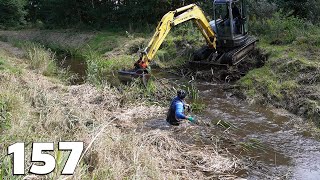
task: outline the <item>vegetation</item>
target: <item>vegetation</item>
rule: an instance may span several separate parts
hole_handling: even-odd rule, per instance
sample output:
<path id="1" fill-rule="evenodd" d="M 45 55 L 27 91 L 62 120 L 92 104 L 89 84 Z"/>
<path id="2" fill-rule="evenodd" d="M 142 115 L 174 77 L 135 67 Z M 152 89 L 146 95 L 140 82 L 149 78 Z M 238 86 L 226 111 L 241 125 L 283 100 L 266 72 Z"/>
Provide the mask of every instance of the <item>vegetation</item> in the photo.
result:
<path id="1" fill-rule="evenodd" d="M 120 1 L 114 0 L 103 0 L 81 1 L 71 0 L 67 1 L 59 0 L 0 0 L 0 25 L 5 28 L 26 25 L 44 28 L 71 28 L 77 27 L 90 28 L 97 28 L 99 29 L 109 27 L 115 28 L 124 27 L 131 31 L 134 29 L 139 29 L 145 31 L 150 31 L 163 15 L 167 12 L 187 4 L 196 3 L 199 5 L 211 16 L 212 4 L 208 1 L 191 0 L 177 1 L 142 0 L 124 0 Z M 319 23 L 319 0 L 309 0 L 305 1 L 293 0 L 248 0 L 249 5 L 253 15 L 261 17 L 268 17 L 273 13 L 272 10 L 281 9 L 290 16 L 294 16 L 307 19 L 314 23 Z M 142 25 L 148 28 L 142 28 Z"/>
<path id="2" fill-rule="evenodd" d="M 206 176 L 205 172 L 216 174 L 232 172 L 240 164 L 237 158 L 232 157 L 215 147 L 204 145 L 195 149 L 178 140 L 174 131 L 144 130 L 140 124 L 154 117 L 165 116 L 167 105 L 176 92 L 175 84 L 166 80 L 153 77 L 145 84 L 138 80 L 124 85 L 119 83 L 116 70 L 130 68 L 138 58 L 137 51 L 146 46 L 152 34 L 157 21 L 168 11 L 190 3 L 198 3 L 210 17 L 211 2 L 190 0 L 180 1 L 140 0 L 94 0 L 90 1 L 34 0 L 0 0 L 0 29 L 34 27 L 54 30 L 2 31 L 0 38 L 23 48 L 22 56 L 5 48 L 0 48 L 0 179 L 8 179 L 12 172 L 10 159 L 6 154 L 6 146 L 23 140 L 30 147 L 32 142 L 38 141 L 42 142 L 68 140 L 84 141 L 89 150 L 85 155 L 73 179 L 99 179 L 103 178 L 136 179 L 202 179 Z M 251 71 L 237 82 L 241 91 L 252 102 L 268 104 L 287 109 L 320 125 L 320 61 L 319 57 L 320 36 L 318 0 L 308 0 L 304 2 L 293 0 L 248 0 L 251 13 L 250 33 L 260 38 L 259 48 L 270 57 L 263 67 Z M 181 69 L 194 51 L 205 43 L 201 34 L 192 23 L 186 23 L 172 30 L 153 61 L 152 66 L 164 69 Z M 67 86 L 72 76 L 68 70 L 60 68 L 56 52 L 78 57 L 86 63 L 86 83 L 75 86 Z M 197 90 L 192 82 L 182 87 L 187 90 L 195 113 L 199 112 L 205 108 Z M 53 152 L 58 161 L 56 171 L 45 178 L 64 179 L 59 173 L 68 154 Z M 263 150 L 262 144 L 254 139 L 240 145 L 246 150 L 256 149 Z M 217 124 L 227 129 L 234 126 L 219 119 Z M 103 31 L 77 32 L 76 28 L 89 29 L 104 29 Z M 75 28 L 70 30 L 56 30 L 59 28 Z M 31 152 L 27 152 L 28 160 Z M 185 139 L 194 137 L 186 136 Z"/>
<path id="3" fill-rule="evenodd" d="M 313 121 L 319 126 L 320 120 L 319 103 L 320 97 L 316 94 L 319 94 L 319 80 L 318 76 L 320 68 L 319 54 L 318 47 L 319 49 L 320 30 L 319 26 L 314 25 L 307 21 L 296 17 L 287 17 L 280 13 L 276 13 L 271 18 L 253 22 L 251 25 L 253 32 L 260 37 L 260 42 L 259 46 L 269 55 L 269 59 L 263 67 L 250 72 L 238 82 L 242 87 L 246 95 L 255 101 L 262 103 L 270 103 L 278 107 L 286 108 L 292 112 Z"/>
<path id="4" fill-rule="evenodd" d="M 26 19 L 27 12 L 25 8 L 27 4 L 27 0 L 1 0 L 0 3 L 0 28 L 13 27 L 21 26 L 26 24 Z"/>
<path id="5" fill-rule="evenodd" d="M 137 132 L 136 130 L 142 120 L 146 120 L 155 116 L 164 115 L 167 109 L 159 106 L 164 98 L 172 97 L 172 87 L 165 81 L 149 81 L 146 88 L 141 88 L 140 80 L 128 86 L 123 86 L 119 89 L 106 85 L 98 88 L 88 84 L 76 86 L 67 86 L 42 75 L 42 71 L 29 69 L 34 62 L 29 60 L 21 59 L 1 51 L 0 55 L 3 56 L 2 64 L 14 64 L 17 68 L 21 69 L 21 73 L 17 74 L 13 72 L 0 70 L 0 116 L 0 143 L 0 178 L 5 179 L 11 178 L 12 168 L 10 157 L 6 156 L 7 146 L 17 142 L 25 142 L 27 146 L 26 159 L 30 159 L 31 142 L 57 142 L 62 140 L 69 141 L 75 140 L 84 142 L 88 150 L 79 165 L 75 174 L 71 179 L 132 178 L 171 179 L 191 177 L 197 179 L 206 177 L 201 173 L 194 173 L 195 170 L 199 172 L 208 171 L 217 174 L 232 171 L 239 164 L 238 159 L 220 155 L 216 149 L 208 146 L 197 149 L 192 148 L 175 139 L 173 132 L 152 129 L 144 132 Z M 54 152 L 57 162 L 56 171 L 45 177 L 47 179 L 63 179 L 59 172 L 63 166 L 68 153 Z M 181 167 L 187 170 L 182 173 L 174 170 Z M 36 176 L 28 175 L 20 178 L 37 178 Z M 27 162 L 26 167 L 30 167 L 30 162 Z M 44 66 L 33 66 L 42 69 Z M 25 48 L 26 53 L 31 49 Z M 31 45 L 32 49 L 38 46 Z M 13 47 L 6 49 L 12 51 Z M 196 165 L 201 163 L 201 167 Z"/>

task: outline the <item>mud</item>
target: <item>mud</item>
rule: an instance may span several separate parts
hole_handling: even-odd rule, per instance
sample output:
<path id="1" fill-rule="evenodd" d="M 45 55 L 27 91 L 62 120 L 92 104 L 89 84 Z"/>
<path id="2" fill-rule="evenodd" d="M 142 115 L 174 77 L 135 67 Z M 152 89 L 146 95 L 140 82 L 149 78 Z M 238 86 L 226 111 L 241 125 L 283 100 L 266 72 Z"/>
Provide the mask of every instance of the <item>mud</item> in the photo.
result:
<path id="1" fill-rule="evenodd" d="M 227 83 L 234 82 L 238 80 L 245 75 L 251 70 L 262 67 L 268 59 L 269 54 L 265 53 L 263 50 L 259 49 L 254 49 L 246 59 L 242 61 L 238 64 L 234 66 L 206 66 L 208 65 L 202 66 L 204 65 L 196 66 L 192 65 L 192 66 L 188 65 L 183 68 L 182 70 L 178 71 L 180 75 L 185 77 L 208 81 L 215 82 L 223 82 Z"/>

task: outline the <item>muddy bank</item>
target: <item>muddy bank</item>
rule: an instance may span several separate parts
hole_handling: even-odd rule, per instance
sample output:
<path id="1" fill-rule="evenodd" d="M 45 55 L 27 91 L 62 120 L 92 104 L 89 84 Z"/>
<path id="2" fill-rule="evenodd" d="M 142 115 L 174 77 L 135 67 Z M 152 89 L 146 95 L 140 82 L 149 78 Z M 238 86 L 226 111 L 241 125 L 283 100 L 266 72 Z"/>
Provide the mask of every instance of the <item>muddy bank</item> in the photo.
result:
<path id="1" fill-rule="evenodd" d="M 271 104 L 277 107 L 286 109 L 293 113 L 305 118 L 306 119 L 312 121 L 318 126 L 320 121 L 320 98 L 319 77 L 320 69 L 318 48 L 310 46 L 303 46 L 299 49 L 291 45 L 285 46 L 278 46 L 262 45 L 266 52 L 270 54 L 269 59 L 263 67 L 251 71 L 237 83 L 240 87 L 240 89 L 249 101 L 262 104 Z"/>
<path id="2" fill-rule="evenodd" d="M 262 49 L 257 48 L 250 52 L 246 58 L 236 65 L 235 66 L 221 65 L 213 65 L 211 66 L 207 65 L 189 64 L 188 62 L 183 66 L 177 69 L 173 70 L 168 69 L 168 71 L 174 74 L 191 79 L 203 81 L 220 83 L 223 85 L 231 84 L 232 85 L 234 84 L 243 77 L 250 71 L 257 68 L 263 67 L 268 60 L 269 54 Z"/>

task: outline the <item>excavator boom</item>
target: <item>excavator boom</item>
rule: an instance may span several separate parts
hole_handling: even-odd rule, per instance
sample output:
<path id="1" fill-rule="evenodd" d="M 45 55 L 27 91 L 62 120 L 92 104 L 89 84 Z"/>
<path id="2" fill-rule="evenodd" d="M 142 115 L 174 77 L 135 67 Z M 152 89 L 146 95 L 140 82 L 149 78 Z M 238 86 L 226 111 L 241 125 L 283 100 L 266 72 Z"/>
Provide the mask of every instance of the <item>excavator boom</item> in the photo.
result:
<path id="1" fill-rule="evenodd" d="M 168 34 L 173 27 L 190 20 L 193 20 L 197 25 L 202 34 L 206 40 L 207 44 L 210 48 L 215 49 L 216 47 L 216 37 L 214 31 L 212 30 L 208 21 L 201 9 L 196 5 L 192 4 L 187 6 L 180 8 L 174 11 L 171 11 L 164 15 L 157 27 L 155 32 L 153 36 L 148 45 L 142 53 L 142 56 L 139 63 L 140 64 L 140 68 L 145 69 L 153 58 Z"/>

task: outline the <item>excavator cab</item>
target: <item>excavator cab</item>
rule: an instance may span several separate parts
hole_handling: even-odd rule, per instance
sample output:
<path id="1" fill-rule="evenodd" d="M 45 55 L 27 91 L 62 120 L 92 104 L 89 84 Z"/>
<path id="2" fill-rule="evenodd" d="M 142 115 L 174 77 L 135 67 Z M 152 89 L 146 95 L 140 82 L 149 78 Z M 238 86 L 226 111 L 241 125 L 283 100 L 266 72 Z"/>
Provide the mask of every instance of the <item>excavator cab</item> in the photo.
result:
<path id="1" fill-rule="evenodd" d="M 211 28 L 215 31 L 217 38 L 217 48 L 232 48 L 240 46 L 245 44 L 248 38 L 248 30 L 247 13 L 246 9 L 245 0 L 213 0 L 214 14 L 214 19 L 210 23 Z"/>

